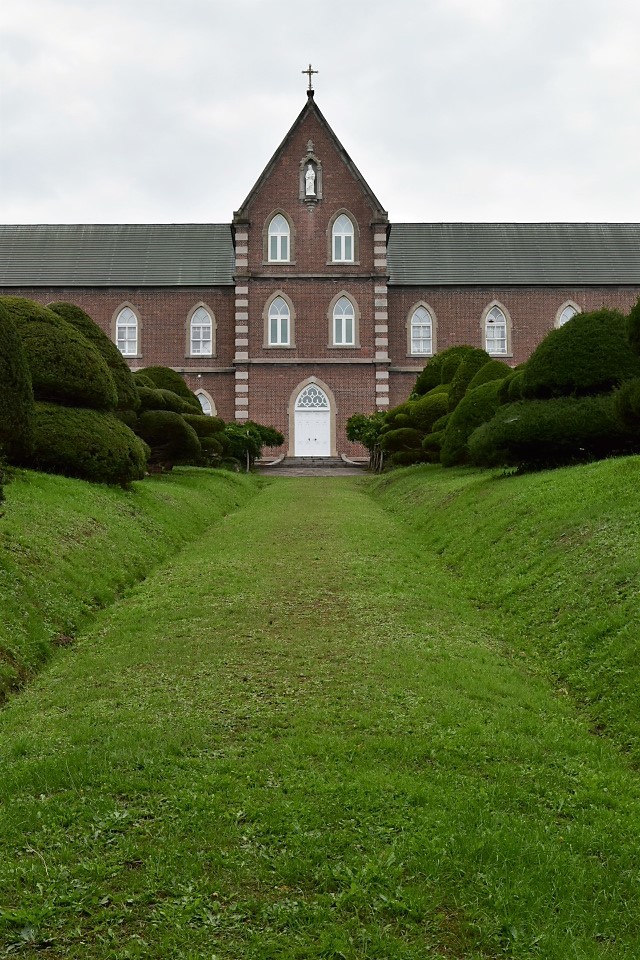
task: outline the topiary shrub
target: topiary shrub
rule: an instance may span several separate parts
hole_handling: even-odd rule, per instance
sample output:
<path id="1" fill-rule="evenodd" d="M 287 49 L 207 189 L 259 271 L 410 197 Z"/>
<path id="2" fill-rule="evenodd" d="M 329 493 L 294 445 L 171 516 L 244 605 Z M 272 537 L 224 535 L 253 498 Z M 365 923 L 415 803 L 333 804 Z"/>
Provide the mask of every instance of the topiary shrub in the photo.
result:
<path id="1" fill-rule="evenodd" d="M 453 411 L 457 406 L 467 391 L 472 380 L 477 373 L 491 359 L 486 351 L 478 348 L 473 350 L 465 356 L 459 364 L 452 380 L 449 395 L 449 411 Z"/>
<path id="2" fill-rule="evenodd" d="M 404 427 L 398 429 L 392 430 L 382 435 L 380 439 L 380 447 L 386 453 L 393 453 L 410 450 L 421 450 L 422 438 L 421 432 L 412 428 Z"/>
<path id="3" fill-rule="evenodd" d="M 202 466 L 215 467 L 220 465 L 224 450 L 223 442 L 214 434 L 200 438 L 201 450 L 201 456 L 200 463 Z"/>
<path id="4" fill-rule="evenodd" d="M 391 409 L 386 412 L 384 424 L 382 429 L 384 433 L 402 426 L 407 426 L 410 422 L 410 415 L 412 408 L 412 401 L 407 401 Z"/>
<path id="5" fill-rule="evenodd" d="M 629 314 L 626 322 L 627 336 L 631 348 L 636 354 L 640 354 L 640 297 Z"/>
<path id="6" fill-rule="evenodd" d="M 522 389 L 524 398 L 545 398 L 574 395 L 585 395 L 608 391 L 625 380 L 640 376 L 640 357 L 632 351 L 627 338 L 627 323 L 623 315 L 615 310 L 602 309 L 594 312 L 577 314 L 569 323 L 549 333 L 536 349 L 527 362 L 523 372 Z"/>
<path id="7" fill-rule="evenodd" d="M 445 431 L 441 449 L 441 463 L 447 467 L 469 463 L 468 439 L 476 428 L 492 418 L 500 406 L 499 393 L 501 381 L 497 380 L 486 383 L 468 392 L 451 415 Z"/>
<path id="8" fill-rule="evenodd" d="M 475 348 L 465 345 L 458 345 L 449 348 L 431 358 L 418 376 L 412 392 L 412 397 L 422 396 L 438 385 L 451 383 L 460 362 L 469 352 L 473 352 Z"/>
<path id="9" fill-rule="evenodd" d="M 201 445 L 196 433 L 180 414 L 166 410 L 145 410 L 138 418 L 135 431 L 150 447 L 149 465 L 155 468 L 170 471 L 175 464 L 197 464 L 201 456 Z"/>
<path id="10" fill-rule="evenodd" d="M 448 393 L 431 391 L 412 403 L 407 425 L 428 434 L 437 420 L 447 413 L 448 405 Z"/>
<path id="11" fill-rule="evenodd" d="M 481 367 L 474 376 L 466 389 L 471 390 L 493 380 L 503 380 L 513 373 L 512 368 L 502 361 L 495 359 L 491 359 Z"/>
<path id="12" fill-rule="evenodd" d="M 410 466 L 424 461 L 422 450 L 404 450 L 393 453 L 390 458 L 390 463 L 394 466 Z"/>
<path id="13" fill-rule="evenodd" d="M 622 426 L 631 430 L 637 430 L 640 425 L 640 379 L 634 379 L 624 383 L 619 390 L 614 393 L 614 413 L 617 419 Z"/>
<path id="14" fill-rule="evenodd" d="M 202 413 L 202 408 L 197 397 L 188 387 L 182 376 L 171 368 L 160 366 L 145 367 L 140 373 L 146 378 L 152 381 L 155 387 L 161 389 L 171 391 L 188 402 L 189 406 L 193 408 L 193 412 L 200 414 Z"/>
<path id="15" fill-rule="evenodd" d="M 156 389 L 156 385 L 152 379 L 146 376 L 140 371 L 136 371 L 132 374 L 134 382 L 137 387 L 143 387 L 151 389 Z"/>
<path id="16" fill-rule="evenodd" d="M 188 424 L 193 428 L 200 439 L 212 436 L 224 430 L 225 424 L 221 418 L 202 414 L 201 415 L 186 413 L 182 416 Z"/>
<path id="17" fill-rule="evenodd" d="M 116 409 L 117 394 L 114 382 L 106 363 L 97 348 L 81 333 L 70 324 L 51 310 L 37 303 L 18 297 L 7 297 L 2 300 L 16 324 L 31 376 L 34 396 L 39 400 L 104 410 Z"/>
<path id="18" fill-rule="evenodd" d="M 29 369 L 19 334 L 7 308 L 0 299 L 0 456 L 4 456 L 11 462 L 28 456 L 33 446 L 33 430 L 34 400 Z"/>
<path id="19" fill-rule="evenodd" d="M 137 410 L 139 402 L 135 382 L 132 374 L 123 356 L 116 345 L 84 310 L 73 304 L 62 302 L 49 304 L 48 308 L 68 322 L 94 345 L 105 361 L 109 369 L 115 385 L 117 394 L 117 408 L 124 410 Z"/>
<path id="20" fill-rule="evenodd" d="M 144 477 L 149 451 L 136 435 L 113 414 L 84 408 L 75 408 L 52 404 L 36 403 L 34 421 L 34 443 L 32 453 L 21 462 L 37 470 L 101 483 L 126 485 L 132 481 Z"/>
<path id="21" fill-rule="evenodd" d="M 452 414 L 447 413 L 447 414 L 439 418 L 433 425 L 432 429 L 432 433 L 436 433 L 445 430 Z"/>
<path id="22" fill-rule="evenodd" d="M 439 430 L 425 436 L 422 442 L 423 460 L 430 463 L 439 463 L 441 456 L 441 449 L 445 434 L 445 430 Z"/>
<path id="23" fill-rule="evenodd" d="M 640 448 L 640 439 L 620 426 L 614 414 L 614 398 L 611 393 L 596 396 L 555 398 L 550 400 L 528 400 L 501 407 L 492 420 L 478 428 L 469 439 L 470 458 L 473 463 L 483 466 L 515 466 L 521 469 L 537 469 L 604 458 L 609 456 L 637 452 Z"/>

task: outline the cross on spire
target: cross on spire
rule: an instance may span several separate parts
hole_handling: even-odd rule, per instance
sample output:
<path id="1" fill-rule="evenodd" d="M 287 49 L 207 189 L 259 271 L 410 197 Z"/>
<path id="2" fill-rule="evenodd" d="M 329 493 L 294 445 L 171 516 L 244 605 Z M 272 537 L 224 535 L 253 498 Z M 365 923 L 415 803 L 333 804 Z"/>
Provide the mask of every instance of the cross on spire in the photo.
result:
<path id="1" fill-rule="evenodd" d="M 311 64 L 309 64 L 308 68 L 300 72 L 308 75 L 309 80 L 308 91 L 313 91 L 312 80 L 312 74 L 316 74 L 320 71 L 316 70 L 313 70 Z"/>

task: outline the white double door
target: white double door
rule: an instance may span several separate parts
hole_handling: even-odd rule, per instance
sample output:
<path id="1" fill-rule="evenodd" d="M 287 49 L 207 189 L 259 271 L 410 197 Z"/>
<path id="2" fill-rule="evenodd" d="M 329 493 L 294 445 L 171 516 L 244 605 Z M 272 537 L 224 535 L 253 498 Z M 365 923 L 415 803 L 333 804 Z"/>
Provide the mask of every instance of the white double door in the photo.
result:
<path id="1" fill-rule="evenodd" d="M 331 454 L 330 417 L 330 410 L 295 410 L 295 442 L 294 455 L 301 457 L 327 457 Z"/>

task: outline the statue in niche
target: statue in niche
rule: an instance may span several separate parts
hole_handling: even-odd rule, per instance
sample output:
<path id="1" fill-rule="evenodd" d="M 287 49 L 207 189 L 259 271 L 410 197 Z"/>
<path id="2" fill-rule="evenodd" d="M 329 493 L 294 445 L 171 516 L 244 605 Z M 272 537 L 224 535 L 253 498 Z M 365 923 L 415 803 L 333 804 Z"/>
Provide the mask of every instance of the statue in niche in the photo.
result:
<path id="1" fill-rule="evenodd" d="M 316 176 L 312 163 L 309 162 L 306 169 L 305 176 L 305 196 L 315 196 L 316 194 L 315 186 Z"/>

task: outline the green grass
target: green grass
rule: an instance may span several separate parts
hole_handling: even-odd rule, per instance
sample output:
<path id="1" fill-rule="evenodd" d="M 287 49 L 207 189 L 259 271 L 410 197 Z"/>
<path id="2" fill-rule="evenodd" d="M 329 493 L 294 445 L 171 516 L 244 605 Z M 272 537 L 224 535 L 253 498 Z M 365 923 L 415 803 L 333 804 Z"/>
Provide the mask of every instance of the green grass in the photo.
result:
<path id="1" fill-rule="evenodd" d="M 549 677 L 544 660 L 508 643 L 506 624 L 497 633 L 495 609 L 473 596 L 443 541 L 428 542 L 427 523 L 408 524 L 372 498 L 367 480 L 272 480 L 241 509 L 221 519 L 108 610 L 99 611 L 75 647 L 62 653 L 0 714 L 0 946 L 23 957 L 168 958 L 243 960 L 333 958 L 389 960 L 635 958 L 640 954 L 639 872 L 637 850 L 640 810 L 638 773 L 616 745 L 593 734 L 583 714 Z M 470 498 L 478 474 L 409 471 L 405 479 L 378 482 L 377 498 L 413 486 L 413 517 Z M 485 478 L 476 498 L 476 528 L 465 528 L 491 530 L 482 508 L 503 481 Z M 492 569 L 493 547 L 485 535 L 484 569 Z M 529 518 L 508 501 L 514 527 Z"/>
<path id="2" fill-rule="evenodd" d="M 493 617 L 493 632 L 512 650 L 542 659 L 563 692 L 570 691 L 585 707 L 594 731 L 612 736 L 638 766 L 640 762 L 640 554 L 640 457 L 629 457 L 523 476 L 507 476 L 469 469 L 414 468 L 389 475 L 374 483 L 376 499 L 410 526 L 422 545 L 423 563 L 439 562 L 456 580 L 461 578 L 470 601 Z"/>
<path id="3" fill-rule="evenodd" d="M 125 590 L 223 514 L 242 505 L 256 488 L 254 479 L 220 472 L 185 469 L 134 484 L 130 491 L 20 470 L 15 481 L 5 487 L 6 501 L 0 508 L 0 700 L 31 676 L 54 654 L 57 645 L 70 643 L 98 609 L 108 605 Z"/>

